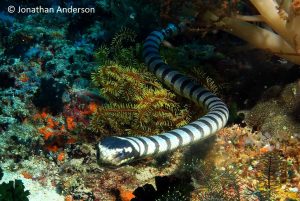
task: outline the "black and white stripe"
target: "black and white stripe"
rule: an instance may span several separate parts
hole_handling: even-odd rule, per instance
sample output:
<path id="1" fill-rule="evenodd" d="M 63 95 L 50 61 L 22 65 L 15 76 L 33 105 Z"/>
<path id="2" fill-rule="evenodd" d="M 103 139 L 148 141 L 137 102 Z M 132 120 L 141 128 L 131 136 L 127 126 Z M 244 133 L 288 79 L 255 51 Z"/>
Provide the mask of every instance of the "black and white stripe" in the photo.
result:
<path id="1" fill-rule="evenodd" d="M 153 31 L 146 39 L 144 46 L 143 55 L 149 70 L 153 72 L 158 78 L 177 93 L 185 97 L 190 99 L 196 103 L 205 106 L 209 111 L 206 115 L 187 125 L 161 134 L 148 137 L 109 137 L 101 141 L 97 146 L 98 158 L 100 162 L 112 165 L 118 165 L 132 161 L 146 156 L 155 155 L 175 149 L 181 146 L 187 145 L 199 140 L 204 139 L 222 128 L 226 125 L 228 119 L 229 113 L 227 106 L 217 97 L 213 94 L 179 72 L 173 69 L 168 65 L 162 61 L 159 52 L 159 46 L 165 38 L 176 34 L 181 31 L 180 28 L 172 24 L 170 24 L 167 28 L 160 31 Z"/>

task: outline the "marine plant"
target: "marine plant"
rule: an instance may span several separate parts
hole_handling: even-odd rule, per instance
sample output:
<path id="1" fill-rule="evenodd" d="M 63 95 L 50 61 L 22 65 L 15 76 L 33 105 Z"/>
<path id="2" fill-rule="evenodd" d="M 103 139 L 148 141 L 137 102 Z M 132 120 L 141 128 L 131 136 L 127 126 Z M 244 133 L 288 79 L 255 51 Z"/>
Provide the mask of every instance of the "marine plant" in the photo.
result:
<path id="1" fill-rule="evenodd" d="M 5 183 L 0 184 L 0 201 L 29 201 L 28 196 L 30 193 L 29 191 L 24 189 L 24 186 L 21 180 L 15 179 L 17 180 L 11 181 L 10 181 L 7 183 L 3 182 Z M 1 168 L 0 169 L 0 180 L 1 180 L 3 176 L 3 172 Z"/>
<path id="2" fill-rule="evenodd" d="M 220 94 L 220 90 L 222 89 L 222 86 L 215 81 L 217 80 L 215 80 L 211 77 L 200 68 L 193 67 L 191 70 L 193 77 L 194 78 L 206 88 L 208 89 L 215 94 L 218 95 Z"/>
<path id="3" fill-rule="evenodd" d="M 125 47 L 129 48 L 127 47 L 131 44 L 135 44 L 136 34 L 133 30 L 126 27 L 122 27 L 114 36 L 111 42 L 111 48 L 112 52 L 116 53 L 116 52 L 120 50 L 124 47 Z M 116 56 L 117 56 L 117 54 L 113 54 Z"/>

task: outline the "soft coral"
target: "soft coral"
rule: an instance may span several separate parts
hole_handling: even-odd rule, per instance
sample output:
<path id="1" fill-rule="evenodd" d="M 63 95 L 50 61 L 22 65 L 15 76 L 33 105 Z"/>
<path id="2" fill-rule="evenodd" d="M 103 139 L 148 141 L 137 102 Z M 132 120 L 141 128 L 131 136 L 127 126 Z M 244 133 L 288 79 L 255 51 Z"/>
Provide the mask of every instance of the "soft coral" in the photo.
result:
<path id="1" fill-rule="evenodd" d="M 273 0 L 250 0 L 251 4 L 255 7 L 259 14 L 260 15 L 240 15 L 240 10 L 236 13 L 230 12 L 224 16 L 224 12 L 220 13 L 220 9 L 210 9 L 203 13 L 200 13 L 198 18 L 209 23 L 213 23 L 216 27 L 241 38 L 256 47 L 262 49 L 269 51 L 296 64 L 300 64 L 300 1 L 298 0 Z M 256 22 L 265 23 L 264 27 L 251 23 Z"/>

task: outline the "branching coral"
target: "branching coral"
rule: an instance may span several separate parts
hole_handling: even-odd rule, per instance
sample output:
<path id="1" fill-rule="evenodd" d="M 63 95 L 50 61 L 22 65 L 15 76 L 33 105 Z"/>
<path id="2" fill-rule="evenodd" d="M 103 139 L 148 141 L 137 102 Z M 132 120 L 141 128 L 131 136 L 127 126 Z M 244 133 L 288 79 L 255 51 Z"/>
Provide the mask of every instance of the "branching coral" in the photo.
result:
<path id="1" fill-rule="evenodd" d="M 299 33 L 300 29 L 300 0 L 250 0 L 251 4 L 255 7 L 259 14 L 260 15 L 241 15 L 240 12 L 230 12 L 230 14 L 221 14 L 215 10 L 207 11 L 202 17 L 215 25 L 216 27 L 239 37 L 258 48 L 266 50 L 278 55 L 296 64 L 300 64 L 300 37 Z M 263 27 L 253 23 L 253 22 L 263 24 Z M 228 8 L 228 6 L 224 6 L 224 8 Z"/>
<path id="2" fill-rule="evenodd" d="M 246 41 L 255 47 L 261 49 L 266 50 L 290 61 L 297 64 L 300 64 L 300 37 L 299 33 L 300 29 L 300 0 L 253 0 L 247 1 L 237 0 L 233 1 L 223 0 L 208 1 L 202 0 L 195 0 L 188 2 L 170 0 L 165 2 L 161 8 L 161 16 L 168 21 L 182 21 L 183 18 L 195 17 L 195 20 L 190 31 L 193 31 L 205 33 L 209 30 L 214 29 L 220 29 L 236 36 Z"/>

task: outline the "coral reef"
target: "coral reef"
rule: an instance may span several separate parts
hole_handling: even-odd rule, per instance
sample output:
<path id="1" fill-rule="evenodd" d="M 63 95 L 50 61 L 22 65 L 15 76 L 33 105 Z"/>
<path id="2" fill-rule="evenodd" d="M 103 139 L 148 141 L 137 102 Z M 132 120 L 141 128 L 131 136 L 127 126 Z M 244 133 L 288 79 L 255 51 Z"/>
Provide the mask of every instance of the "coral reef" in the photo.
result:
<path id="1" fill-rule="evenodd" d="M 259 131 L 254 132 L 248 127 L 243 128 L 236 125 L 225 129 L 218 134 L 217 143 L 213 149 L 218 151 L 211 155 L 209 153 L 208 157 L 212 159 L 216 165 L 216 166 L 224 168 L 228 167 L 233 169 L 238 180 L 238 185 L 240 185 L 241 195 L 246 196 L 246 200 L 253 199 L 265 200 L 276 199 L 297 199 L 299 196 L 299 191 L 294 192 L 293 188 L 298 188 L 299 184 L 299 176 L 297 166 L 299 159 L 299 155 L 295 153 L 299 140 L 294 137 L 290 137 L 283 141 L 277 141 L 277 139 L 267 133 Z"/>
<path id="2" fill-rule="evenodd" d="M 296 34 L 299 22 L 298 1 L 226 1 L 222 0 L 212 1 L 160 1 L 136 0 L 59 1 L 5 0 L 0 3 L 2 8 L 12 5 L 34 6 L 41 5 L 48 7 L 60 5 L 67 6 L 95 7 L 96 13 L 92 15 L 74 14 L 51 15 L 35 13 L 29 14 L 9 14 L 5 11 L 0 12 L 0 160 L 4 173 L 13 172 L 15 177 L 5 173 L 0 185 L 0 200 L 13 200 L 11 196 L 17 191 L 17 200 L 40 199 L 40 193 L 58 200 L 118 201 L 141 200 L 165 201 L 172 200 L 276 200 L 280 201 L 299 200 L 300 196 L 300 142 L 300 101 L 299 65 L 299 38 Z M 99 166 L 96 160 L 95 143 L 104 136 L 117 135 L 151 135 L 181 126 L 199 117 L 204 112 L 192 103 L 170 91 L 147 70 L 141 55 L 142 42 L 151 31 L 168 23 L 188 22 L 187 32 L 164 42 L 160 52 L 166 62 L 220 96 L 230 107 L 231 115 L 230 123 L 213 138 L 159 157 L 155 159 L 148 158 L 115 169 Z M 267 51 L 261 51 L 249 46 L 231 34 L 238 36 L 256 47 Z M 26 191 L 28 186 L 31 195 Z"/>
<path id="3" fill-rule="evenodd" d="M 207 1 L 197 0 L 190 2 L 178 1 L 170 1 L 166 1 L 161 11 L 165 17 L 165 19 L 171 19 L 174 21 L 182 21 L 181 17 L 185 17 L 187 21 L 192 17 L 191 23 L 193 23 L 192 32 L 200 32 L 205 34 L 210 30 L 222 30 L 241 38 L 256 47 L 268 51 L 294 63 L 299 64 L 299 38 L 297 32 L 299 29 L 298 25 L 299 17 L 299 0 L 288 1 L 284 0 L 272 1 L 266 1 L 252 0 L 248 2 L 240 1 L 234 1 L 230 2 L 222 0 L 214 1 L 208 3 Z M 257 22 L 261 23 L 259 25 L 255 24 Z M 272 30 L 265 27 L 270 27 Z"/>

